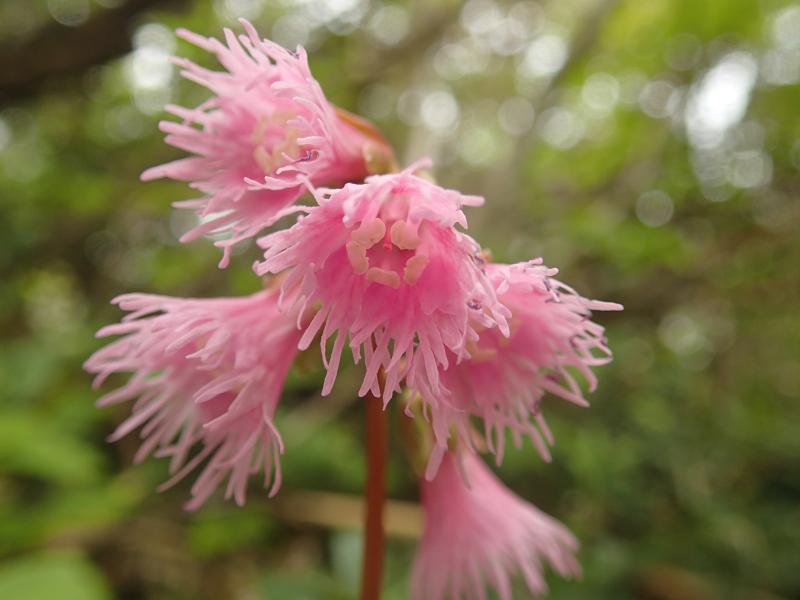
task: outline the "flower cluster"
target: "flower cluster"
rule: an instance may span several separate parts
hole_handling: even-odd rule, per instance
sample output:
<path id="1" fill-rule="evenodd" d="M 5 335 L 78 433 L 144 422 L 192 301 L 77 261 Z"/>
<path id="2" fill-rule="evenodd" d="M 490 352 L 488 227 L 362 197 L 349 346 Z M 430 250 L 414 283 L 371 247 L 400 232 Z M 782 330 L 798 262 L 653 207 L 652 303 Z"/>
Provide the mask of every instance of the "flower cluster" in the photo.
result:
<path id="1" fill-rule="evenodd" d="M 243 20 L 244 36 L 225 31 L 225 43 L 179 30 L 181 37 L 215 55 L 224 70 L 213 71 L 177 58 L 185 77 L 210 89 L 213 98 L 195 108 L 166 107 L 181 120 L 161 122 L 168 143 L 192 155 L 145 171 L 143 179 L 166 177 L 187 181 L 201 196 L 175 205 L 195 210 L 199 222 L 181 241 L 212 235 L 224 252 L 220 267 L 228 264 L 234 244 L 259 236 L 283 217 L 294 215 L 294 223 L 256 239 L 264 255 L 253 270 L 265 280 L 265 290 L 246 298 L 186 299 L 131 293 L 114 300 L 128 315 L 97 334 L 120 336 L 85 362 L 97 385 L 116 373 L 130 373 L 127 383 L 101 397 L 100 405 L 133 401 L 131 414 L 110 437 L 114 441 L 138 429 L 142 440 L 136 461 L 152 455 L 169 458 L 170 484 L 199 469 L 188 508 L 197 509 L 220 485 L 241 505 L 250 476 L 260 472 L 273 495 L 280 485 L 279 458 L 285 447 L 273 422 L 286 376 L 298 352 L 318 341 L 326 375 L 321 395 L 332 391 L 346 347 L 364 372 L 359 394 L 382 398 L 384 410 L 399 396 L 406 414 L 427 431 L 421 492 L 426 522 L 411 579 L 415 598 L 483 598 L 489 585 L 505 600 L 511 597 L 510 575 L 518 571 L 533 594 L 546 590 L 542 566 L 547 563 L 563 576 L 577 576 L 576 541 L 566 528 L 505 488 L 477 455 L 486 450 L 502 461 L 507 433 L 517 445 L 528 437 L 547 461 L 553 439 L 541 412 L 545 393 L 586 407 L 576 374 L 595 387 L 593 367 L 611 360 L 602 327 L 591 320 L 591 310 L 620 310 L 620 305 L 588 300 L 554 278 L 557 272 L 537 260 L 511 265 L 491 263 L 477 242 L 465 233 L 468 225 L 463 208 L 481 206 L 483 199 L 442 188 L 419 174 L 431 164 L 424 160 L 398 172 L 391 149 L 372 125 L 331 105 L 311 75 L 305 51 L 290 52 L 261 37 Z M 296 204 L 308 192 L 311 204 Z"/>

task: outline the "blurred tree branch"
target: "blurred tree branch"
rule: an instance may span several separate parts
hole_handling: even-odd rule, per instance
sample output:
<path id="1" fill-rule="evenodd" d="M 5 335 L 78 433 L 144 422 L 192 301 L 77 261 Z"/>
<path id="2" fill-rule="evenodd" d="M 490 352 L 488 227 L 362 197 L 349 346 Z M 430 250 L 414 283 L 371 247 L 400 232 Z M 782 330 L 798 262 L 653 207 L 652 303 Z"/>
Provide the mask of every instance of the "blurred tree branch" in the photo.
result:
<path id="1" fill-rule="evenodd" d="M 337 529 L 354 529 L 363 527 L 364 498 L 338 493 L 299 490 L 280 494 L 271 503 L 270 508 L 280 518 L 287 521 Z M 422 525 L 422 514 L 419 504 L 400 500 L 387 500 L 385 511 L 385 526 L 387 535 L 398 538 L 415 539 L 421 535 Z"/>
<path id="2" fill-rule="evenodd" d="M 369 60 L 367 68 L 354 71 L 353 80 L 361 90 L 374 82 L 386 80 L 386 70 L 396 63 L 404 63 L 409 64 L 415 62 L 410 57 L 424 53 L 436 42 L 441 39 L 443 31 L 456 19 L 462 6 L 457 2 L 452 2 L 443 7 L 429 8 L 423 8 L 416 14 L 412 28 L 413 33 L 405 38 L 402 43 L 365 55 Z"/>
<path id="3" fill-rule="evenodd" d="M 43 28 L 22 43 L 8 44 L 0 48 L 0 103 L 18 101 L 34 95 L 54 79 L 61 79 L 81 74 L 86 69 L 131 51 L 131 22 L 144 12 L 159 6 L 179 7 L 186 4 L 186 0 L 129 0 L 117 8 L 97 11 L 82 25 L 75 27 L 67 27 L 55 22 Z"/>

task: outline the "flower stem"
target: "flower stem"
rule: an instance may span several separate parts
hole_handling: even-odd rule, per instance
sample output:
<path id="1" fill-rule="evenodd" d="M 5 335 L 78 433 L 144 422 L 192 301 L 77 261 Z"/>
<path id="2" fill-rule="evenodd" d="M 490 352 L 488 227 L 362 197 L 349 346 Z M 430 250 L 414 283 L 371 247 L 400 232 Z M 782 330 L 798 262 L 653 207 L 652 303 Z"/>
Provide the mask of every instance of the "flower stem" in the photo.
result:
<path id="1" fill-rule="evenodd" d="M 382 398 L 369 396 L 365 399 L 366 407 L 366 448 L 367 476 L 365 493 L 366 509 L 361 588 L 361 600 L 376 600 L 380 598 L 385 548 L 385 536 L 383 518 L 386 496 L 385 489 L 387 450 L 387 432 L 388 428 L 387 413 L 383 409 Z"/>

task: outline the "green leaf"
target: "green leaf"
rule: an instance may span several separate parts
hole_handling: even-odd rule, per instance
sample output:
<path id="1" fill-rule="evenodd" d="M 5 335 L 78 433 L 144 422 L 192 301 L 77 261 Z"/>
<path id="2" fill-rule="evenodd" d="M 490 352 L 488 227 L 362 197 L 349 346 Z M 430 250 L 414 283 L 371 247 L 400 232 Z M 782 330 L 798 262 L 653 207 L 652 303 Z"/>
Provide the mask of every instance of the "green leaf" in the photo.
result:
<path id="1" fill-rule="evenodd" d="M 189 526 L 188 537 L 191 548 L 199 557 L 211 557 L 232 551 L 264 541 L 275 529 L 275 523 L 272 517 L 247 507 L 241 508 L 231 505 L 227 505 L 211 512 L 203 512 L 198 514 Z"/>
<path id="2" fill-rule="evenodd" d="M 0 566 L 0 598 L 22 600 L 103 600 L 111 598 L 110 589 L 101 572 L 86 558 L 76 552 L 49 552 L 17 559 Z"/>
<path id="3" fill-rule="evenodd" d="M 98 449 L 68 432 L 56 423 L 51 422 L 35 414 L 9 413 L 0 415 L 0 467 L 6 470 L 35 477 L 65 485 L 78 485 L 97 481 L 101 472 L 102 459 Z"/>

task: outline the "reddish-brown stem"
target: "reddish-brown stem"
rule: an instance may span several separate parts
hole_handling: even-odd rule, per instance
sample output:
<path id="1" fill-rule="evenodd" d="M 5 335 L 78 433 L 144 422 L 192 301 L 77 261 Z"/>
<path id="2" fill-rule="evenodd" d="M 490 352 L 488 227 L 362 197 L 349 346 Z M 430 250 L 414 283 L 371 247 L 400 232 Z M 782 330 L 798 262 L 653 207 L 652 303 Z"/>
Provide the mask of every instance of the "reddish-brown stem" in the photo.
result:
<path id="1" fill-rule="evenodd" d="M 387 454 L 388 450 L 387 438 L 388 422 L 381 398 L 369 395 L 366 399 L 366 451 L 367 475 L 365 495 L 366 507 L 361 588 L 361 600 L 379 600 L 382 582 L 383 562 L 385 550 L 385 536 L 383 520 L 384 508 L 386 498 L 385 487 Z"/>

